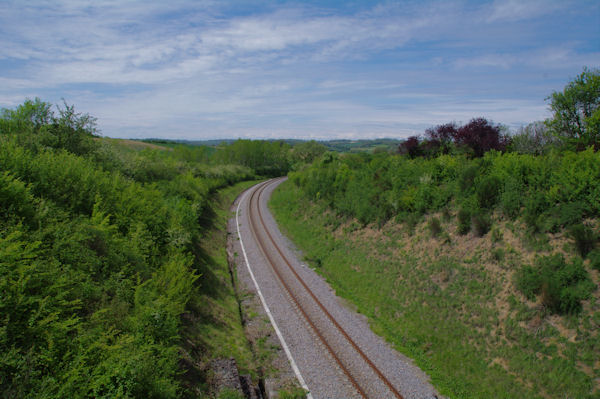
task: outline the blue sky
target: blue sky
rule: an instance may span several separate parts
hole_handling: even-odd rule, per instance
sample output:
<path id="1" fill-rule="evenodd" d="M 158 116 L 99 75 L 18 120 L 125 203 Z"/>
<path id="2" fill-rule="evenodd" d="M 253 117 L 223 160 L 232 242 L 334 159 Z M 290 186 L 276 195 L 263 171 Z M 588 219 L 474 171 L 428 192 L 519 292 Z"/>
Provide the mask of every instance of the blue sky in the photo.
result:
<path id="1" fill-rule="evenodd" d="M 161 137 L 178 139 L 251 138 L 349 138 L 404 137 L 422 133 L 425 128 L 450 121 L 463 122 L 481 116 L 514 128 L 549 116 L 547 96 L 561 89 L 585 67 L 600 67 L 600 3 L 596 1 L 507 0 L 497 1 L 246 1 L 170 1 L 77 0 L 0 1 L 0 107 L 11 108 L 30 98 L 37 97 L 56 104 L 63 98 L 78 110 L 96 116 L 103 136 L 131 138 Z"/>

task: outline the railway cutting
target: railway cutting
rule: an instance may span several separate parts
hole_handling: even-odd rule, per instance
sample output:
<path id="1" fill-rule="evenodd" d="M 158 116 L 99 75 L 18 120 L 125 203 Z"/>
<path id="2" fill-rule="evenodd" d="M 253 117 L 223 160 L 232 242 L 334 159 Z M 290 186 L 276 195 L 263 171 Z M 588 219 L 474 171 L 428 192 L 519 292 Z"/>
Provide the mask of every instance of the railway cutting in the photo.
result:
<path id="1" fill-rule="evenodd" d="M 236 215 L 236 228 L 244 265 L 238 265 L 238 274 L 257 294 L 300 385 L 307 389 L 309 398 L 390 398 L 399 399 L 440 397 L 428 381 L 428 377 L 407 358 L 395 351 L 385 342 L 371 331 L 365 319 L 344 305 L 324 280 L 298 258 L 298 252 L 280 232 L 266 204 L 271 193 L 284 179 L 268 180 L 251 188 L 238 199 Z"/>

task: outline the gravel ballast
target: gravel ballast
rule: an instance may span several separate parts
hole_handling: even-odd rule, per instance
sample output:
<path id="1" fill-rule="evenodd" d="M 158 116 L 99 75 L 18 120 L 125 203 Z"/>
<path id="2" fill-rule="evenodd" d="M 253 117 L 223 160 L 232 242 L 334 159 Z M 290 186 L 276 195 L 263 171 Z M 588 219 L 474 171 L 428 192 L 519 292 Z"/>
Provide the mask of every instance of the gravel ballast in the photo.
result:
<path id="1" fill-rule="evenodd" d="M 233 223 L 236 231 L 230 231 L 234 251 L 240 255 L 236 257 L 238 281 L 246 290 L 257 295 L 257 290 L 250 274 L 249 267 L 275 323 L 278 328 L 301 377 L 313 398 L 357 398 L 361 397 L 297 308 L 290 296 L 276 276 L 249 228 L 248 205 L 253 187 L 238 198 L 235 205 L 238 223 Z M 345 306 L 325 281 L 297 257 L 298 252 L 290 241 L 281 234 L 266 204 L 271 192 L 281 180 L 277 180 L 266 187 L 259 204 L 266 226 L 275 242 L 291 265 L 337 322 L 398 391 L 405 398 L 433 398 L 440 397 L 428 381 L 428 377 L 407 358 L 394 350 L 381 338 L 371 331 L 365 318 Z M 312 301 L 306 293 L 298 291 L 299 303 L 315 307 L 307 312 L 317 323 L 323 329 L 322 334 L 336 351 L 341 353 L 342 361 L 352 372 L 363 387 L 367 396 L 375 398 L 394 398 L 393 394 L 366 364 L 316 306 L 307 303 Z M 288 377 L 295 374 L 289 365 L 283 365 L 285 356 L 279 353 L 281 372 Z"/>

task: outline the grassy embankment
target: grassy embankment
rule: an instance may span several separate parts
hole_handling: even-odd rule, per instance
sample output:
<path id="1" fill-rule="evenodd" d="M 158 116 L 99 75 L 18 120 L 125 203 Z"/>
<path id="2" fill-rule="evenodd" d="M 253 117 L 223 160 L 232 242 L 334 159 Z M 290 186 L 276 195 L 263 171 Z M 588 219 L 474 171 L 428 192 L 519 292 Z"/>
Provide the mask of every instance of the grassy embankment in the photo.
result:
<path id="1" fill-rule="evenodd" d="M 7 397 L 151 397 L 174 398 L 212 395 L 210 361 L 217 357 L 236 357 L 243 372 L 257 373 L 249 346 L 245 339 L 226 257 L 226 224 L 232 199 L 256 177 L 256 171 L 237 162 L 214 159 L 203 147 L 174 146 L 172 151 L 135 143 L 94 137 L 92 117 L 75 113 L 68 105 L 56 115 L 51 105 L 36 99 L 0 114 L 0 315 L 0 392 Z"/>
<path id="2" fill-rule="evenodd" d="M 198 378 L 205 384 L 199 386 L 206 397 L 210 392 L 210 375 L 204 375 L 211 360 L 217 358 L 235 358 L 241 374 L 250 374 L 255 379 L 259 377 L 259 364 L 251 350 L 243 329 L 239 305 L 229 267 L 226 250 L 227 244 L 227 222 L 230 216 L 230 207 L 234 200 L 242 191 L 258 182 L 253 180 L 239 183 L 221 190 L 215 196 L 210 226 L 202 243 L 204 261 L 199 271 L 203 279 L 197 295 L 192 298 L 188 304 L 188 311 L 183 317 L 182 340 L 187 343 L 183 345 L 185 351 L 184 360 L 188 374 L 184 376 L 185 385 L 193 389 L 198 387 Z"/>
<path id="3" fill-rule="evenodd" d="M 323 201 L 313 201 L 295 184 L 288 180 L 275 191 L 270 206 L 283 229 L 303 252 L 306 260 L 327 279 L 339 295 L 354 304 L 359 312 L 367 316 L 374 331 L 393 344 L 395 348 L 413 358 L 420 367 L 430 375 L 434 384 L 445 395 L 454 398 L 589 398 L 600 395 L 599 333 L 600 319 L 599 293 L 597 289 L 583 302 L 579 313 L 561 314 L 549 311 L 539 297 L 527 298 L 516 287 L 516 275 L 523 265 L 534 264 L 537 256 L 560 252 L 570 257 L 576 252 L 572 241 L 564 231 L 551 234 L 535 234 L 518 219 L 513 221 L 496 214 L 492 230 L 485 234 L 459 232 L 456 220 L 457 212 L 446 206 L 442 211 L 432 210 L 423 218 L 406 217 L 407 223 L 391 220 L 379 228 L 373 224 L 363 224 L 352 218 L 340 216 Z M 598 271 L 588 268 L 593 285 L 599 285 Z M 597 229 L 599 220 L 587 220 Z"/>

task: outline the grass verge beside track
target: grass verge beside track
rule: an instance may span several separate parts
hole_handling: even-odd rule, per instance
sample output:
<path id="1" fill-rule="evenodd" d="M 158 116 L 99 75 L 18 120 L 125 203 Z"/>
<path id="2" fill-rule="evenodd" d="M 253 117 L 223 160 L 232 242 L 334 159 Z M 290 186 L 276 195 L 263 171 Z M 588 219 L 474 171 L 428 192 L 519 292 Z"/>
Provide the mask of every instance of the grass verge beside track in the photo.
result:
<path id="1" fill-rule="evenodd" d="M 497 233 L 480 238 L 471 236 L 459 238 L 450 222 L 442 226 L 448 233 L 436 237 L 430 234 L 425 222 L 418 224 L 411 235 L 401 224 L 390 222 L 380 229 L 364 228 L 352 221 L 342 221 L 325 207 L 308 201 L 292 183 L 285 182 L 273 193 L 270 206 L 282 229 L 302 251 L 305 259 L 328 281 L 340 296 L 346 299 L 361 313 L 368 317 L 373 330 L 391 343 L 396 349 L 412 358 L 428 374 L 440 392 L 454 398 L 598 398 L 600 369 L 597 358 L 600 341 L 597 330 L 600 320 L 597 290 L 580 316 L 565 316 L 539 315 L 539 304 L 528 302 L 513 286 L 514 270 L 532 257 L 520 244 L 520 228 L 504 223 Z M 598 272 L 593 272 L 594 283 L 598 283 Z"/>

